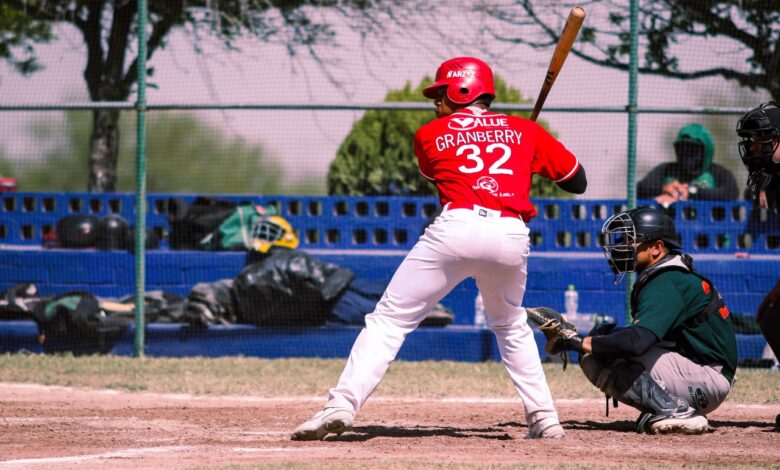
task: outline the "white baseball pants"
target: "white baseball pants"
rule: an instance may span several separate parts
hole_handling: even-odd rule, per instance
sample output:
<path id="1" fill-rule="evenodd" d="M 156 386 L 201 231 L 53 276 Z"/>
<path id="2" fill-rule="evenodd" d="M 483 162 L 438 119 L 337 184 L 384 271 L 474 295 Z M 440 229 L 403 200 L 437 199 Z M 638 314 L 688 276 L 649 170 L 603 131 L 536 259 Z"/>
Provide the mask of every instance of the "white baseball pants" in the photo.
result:
<path id="1" fill-rule="evenodd" d="M 488 323 L 495 334 L 503 362 L 525 407 L 525 416 L 529 426 L 544 418 L 558 418 L 544 374 L 533 333 L 527 322 L 526 311 L 521 305 L 524 296 L 527 276 L 527 261 L 530 250 L 529 229 L 521 219 L 482 216 L 469 209 L 445 210 L 428 228 L 400 265 L 373 313 L 365 317 L 366 325 L 356 340 L 338 384 L 331 389 L 327 407 L 345 408 L 357 413 L 379 383 L 402 345 L 406 335 L 414 330 L 440 300 L 465 278 L 474 277 L 483 297 Z"/>

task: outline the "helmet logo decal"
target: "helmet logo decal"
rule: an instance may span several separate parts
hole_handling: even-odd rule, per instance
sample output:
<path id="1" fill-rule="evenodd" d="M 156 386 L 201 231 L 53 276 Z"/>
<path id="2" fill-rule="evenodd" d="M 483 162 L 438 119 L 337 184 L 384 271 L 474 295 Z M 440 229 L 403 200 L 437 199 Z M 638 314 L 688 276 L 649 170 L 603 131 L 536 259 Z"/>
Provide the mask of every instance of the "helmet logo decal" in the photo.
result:
<path id="1" fill-rule="evenodd" d="M 489 176 L 481 176 L 477 181 L 477 185 L 475 189 L 477 188 L 486 190 L 492 194 L 494 194 L 498 191 L 499 187 L 498 182 L 493 178 Z"/>
<path id="2" fill-rule="evenodd" d="M 454 71 L 452 70 L 447 72 L 447 78 L 474 78 L 476 75 L 476 71 L 472 70 L 456 70 Z"/>

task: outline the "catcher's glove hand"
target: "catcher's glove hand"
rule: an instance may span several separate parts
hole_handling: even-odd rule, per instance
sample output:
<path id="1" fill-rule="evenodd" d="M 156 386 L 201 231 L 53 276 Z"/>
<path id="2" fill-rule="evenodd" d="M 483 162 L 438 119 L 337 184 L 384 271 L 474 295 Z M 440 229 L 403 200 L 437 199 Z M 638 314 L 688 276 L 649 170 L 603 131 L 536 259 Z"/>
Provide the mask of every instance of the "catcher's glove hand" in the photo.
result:
<path id="1" fill-rule="evenodd" d="M 600 336 L 610 334 L 614 331 L 616 327 L 616 323 L 612 322 L 603 322 L 605 323 L 600 323 L 594 326 L 586 336 Z"/>
<path id="2" fill-rule="evenodd" d="M 562 315 L 549 307 L 532 307 L 526 309 L 529 322 L 536 326 L 545 336 L 547 340 L 544 349 L 549 354 L 560 354 L 563 361 L 563 368 L 565 369 L 568 363 L 568 357 L 565 351 L 574 351 L 582 354 L 582 338 L 578 333 L 575 326 L 564 319 Z"/>

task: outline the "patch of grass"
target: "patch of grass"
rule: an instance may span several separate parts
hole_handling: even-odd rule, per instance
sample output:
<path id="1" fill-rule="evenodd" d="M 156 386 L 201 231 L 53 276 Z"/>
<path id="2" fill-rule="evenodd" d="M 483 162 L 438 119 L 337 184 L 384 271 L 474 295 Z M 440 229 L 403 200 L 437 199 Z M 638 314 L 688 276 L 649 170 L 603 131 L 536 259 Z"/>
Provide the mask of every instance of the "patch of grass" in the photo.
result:
<path id="1" fill-rule="evenodd" d="M 0 381 L 166 393 L 186 393 L 202 395 L 311 396 L 326 396 L 328 390 L 336 383 L 344 365 L 344 359 L 266 359 L 239 357 L 209 358 L 136 358 L 112 356 L 95 356 L 0 354 Z M 392 364 L 375 395 L 405 396 L 427 398 L 476 396 L 480 397 L 515 398 L 516 394 L 503 365 L 494 362 L 474 363 L 443 361 L 409 362 L 399 361 Z M 729 402 L 765 404 L 780 402 L 780 373 L 757 369 L 740 369 L 738 379 L 729 397 Z M 555 398 L 599 398 L 603 395 L 589 383 L 575 364 L 563 372 L 559 364 L 544 364 L 545 375 Z"/>

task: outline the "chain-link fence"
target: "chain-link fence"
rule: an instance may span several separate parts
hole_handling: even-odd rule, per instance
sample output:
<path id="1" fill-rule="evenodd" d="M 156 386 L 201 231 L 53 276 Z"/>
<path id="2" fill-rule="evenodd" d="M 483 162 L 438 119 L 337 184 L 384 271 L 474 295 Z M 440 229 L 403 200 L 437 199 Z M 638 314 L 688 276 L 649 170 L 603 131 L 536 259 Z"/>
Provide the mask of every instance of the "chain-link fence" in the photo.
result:
<path id="1" fill-rule="evenodd" d="M 136 304 L 150 289 L 178 295 L 184 306 L 197 284 L 235 279 L 259 250 L 251 242 L 238 249 L 213 241 L 206 247 L 192 211 L 229 218 L 244 206 L 260 206 L 259 221 L 281 216 L 298 242 L 297 250 L 351 271 L 365 286 L 356 289 L 369 306 L 438 207 L 432 188 L 418 175 L 411 143 L 415 129 L 436 116 L 420 92 L 444 59 L 465 54 L 484 58 L 493 68 L 499 82 L 494 110 L 528 115 L 543 80 L 552 49 L 572 2 L 342 2 L 289 5 L 285 2 L 222 2 L 219 7 L 180 6 L 170 12 L 170 2 L 140 1 L 121 4 L 106 1 L 98 12 L 61 2 L 12 2 L 0 8 L 2 16 L 18 15 L 21 30 L 0 56 L 6 60 L 0 73 L 0 181 L 15 192 L 4 193 L 0 243 L 13 252 L 4 266 L 3 289 L 34 281 L 46 296 L 82 289 L 113 302 L 135 291 Z M 601 224 L 613 212 L 639 202 L 663 205 L 676 217 L 687 250 L 700 255 L 741 312 L 751 314 L 777 274 L 772 265 L 780 246 L 777 222 L 745 200 L 747 175 L 737 153 L 736 120 L 745 110 L 776 96 L 766 55 L 778 54 L 698 15 L 710 2 L 676 2 L 675 17 L 664 6 L 588 1 L 585 25 L 541 112 L 540 121 L 574 153 L 588 172 L 589 189 L 576 199 L 538 181 L 532 195 L 541 215 L 531 223 L 535 252 L 527 301 L 561 308 L 566 285 L 577 285 L 584 309 L 623 318 L 623 287 L 612 287 L 597 239 Z M 129 230 L 143 220 L 148 227 L 146 249 L 128 240 L 100 242 L 107 248 L 133 249 L 137 260 L 114 252 L 92 251 L 98 242 L 81 242 L 86 251 L 55 251 L 58 260 L 40 271 L 27 267 L 34 247 L 63 248 L 64 218 L 77 227 L 126 224 Z M 704 158 L 683 177 L 691 188 L 681 201 L 658 199 L 684 157 L 674 144 L 692 133 L 706 146 Z M 750 6 L 724 1 L 723 11 L 711 10 L 754 37 L 777 33 L 776 12 L 751 17 Z M 468 281 L 442 302 L 443 323 L 471 324 L 475 289 Z M 235 309 L 218 319 L 213 310 L 191 310 L 191 324 L 243 324 Z M 138 60 L 137 13 L 148 6 L 148 69 Z M 548 261 L 581 255 L 583 270 L 548 272 Z M 638 45 L 636 87 L 631 87 L 631 38 Z M 637 7 L 636 34 L 630 35 L 631 6 Z M 361 324 L 358 313 L 350 320 L 327 318 L 338 324 Z M 295 313 L 292 323 L 307 324 L 305 311 Z M 144 116 L 145 131 L 138 134 L 138 113 Z M 158 315 L 161 307 L 150 300 L 144 304 Z M 165 321 L 182 322 L 180 311 Z M 734 276 L 745 268 L 748 282 Z M 143 209 L 133 192 L 149 202 Z"/>

